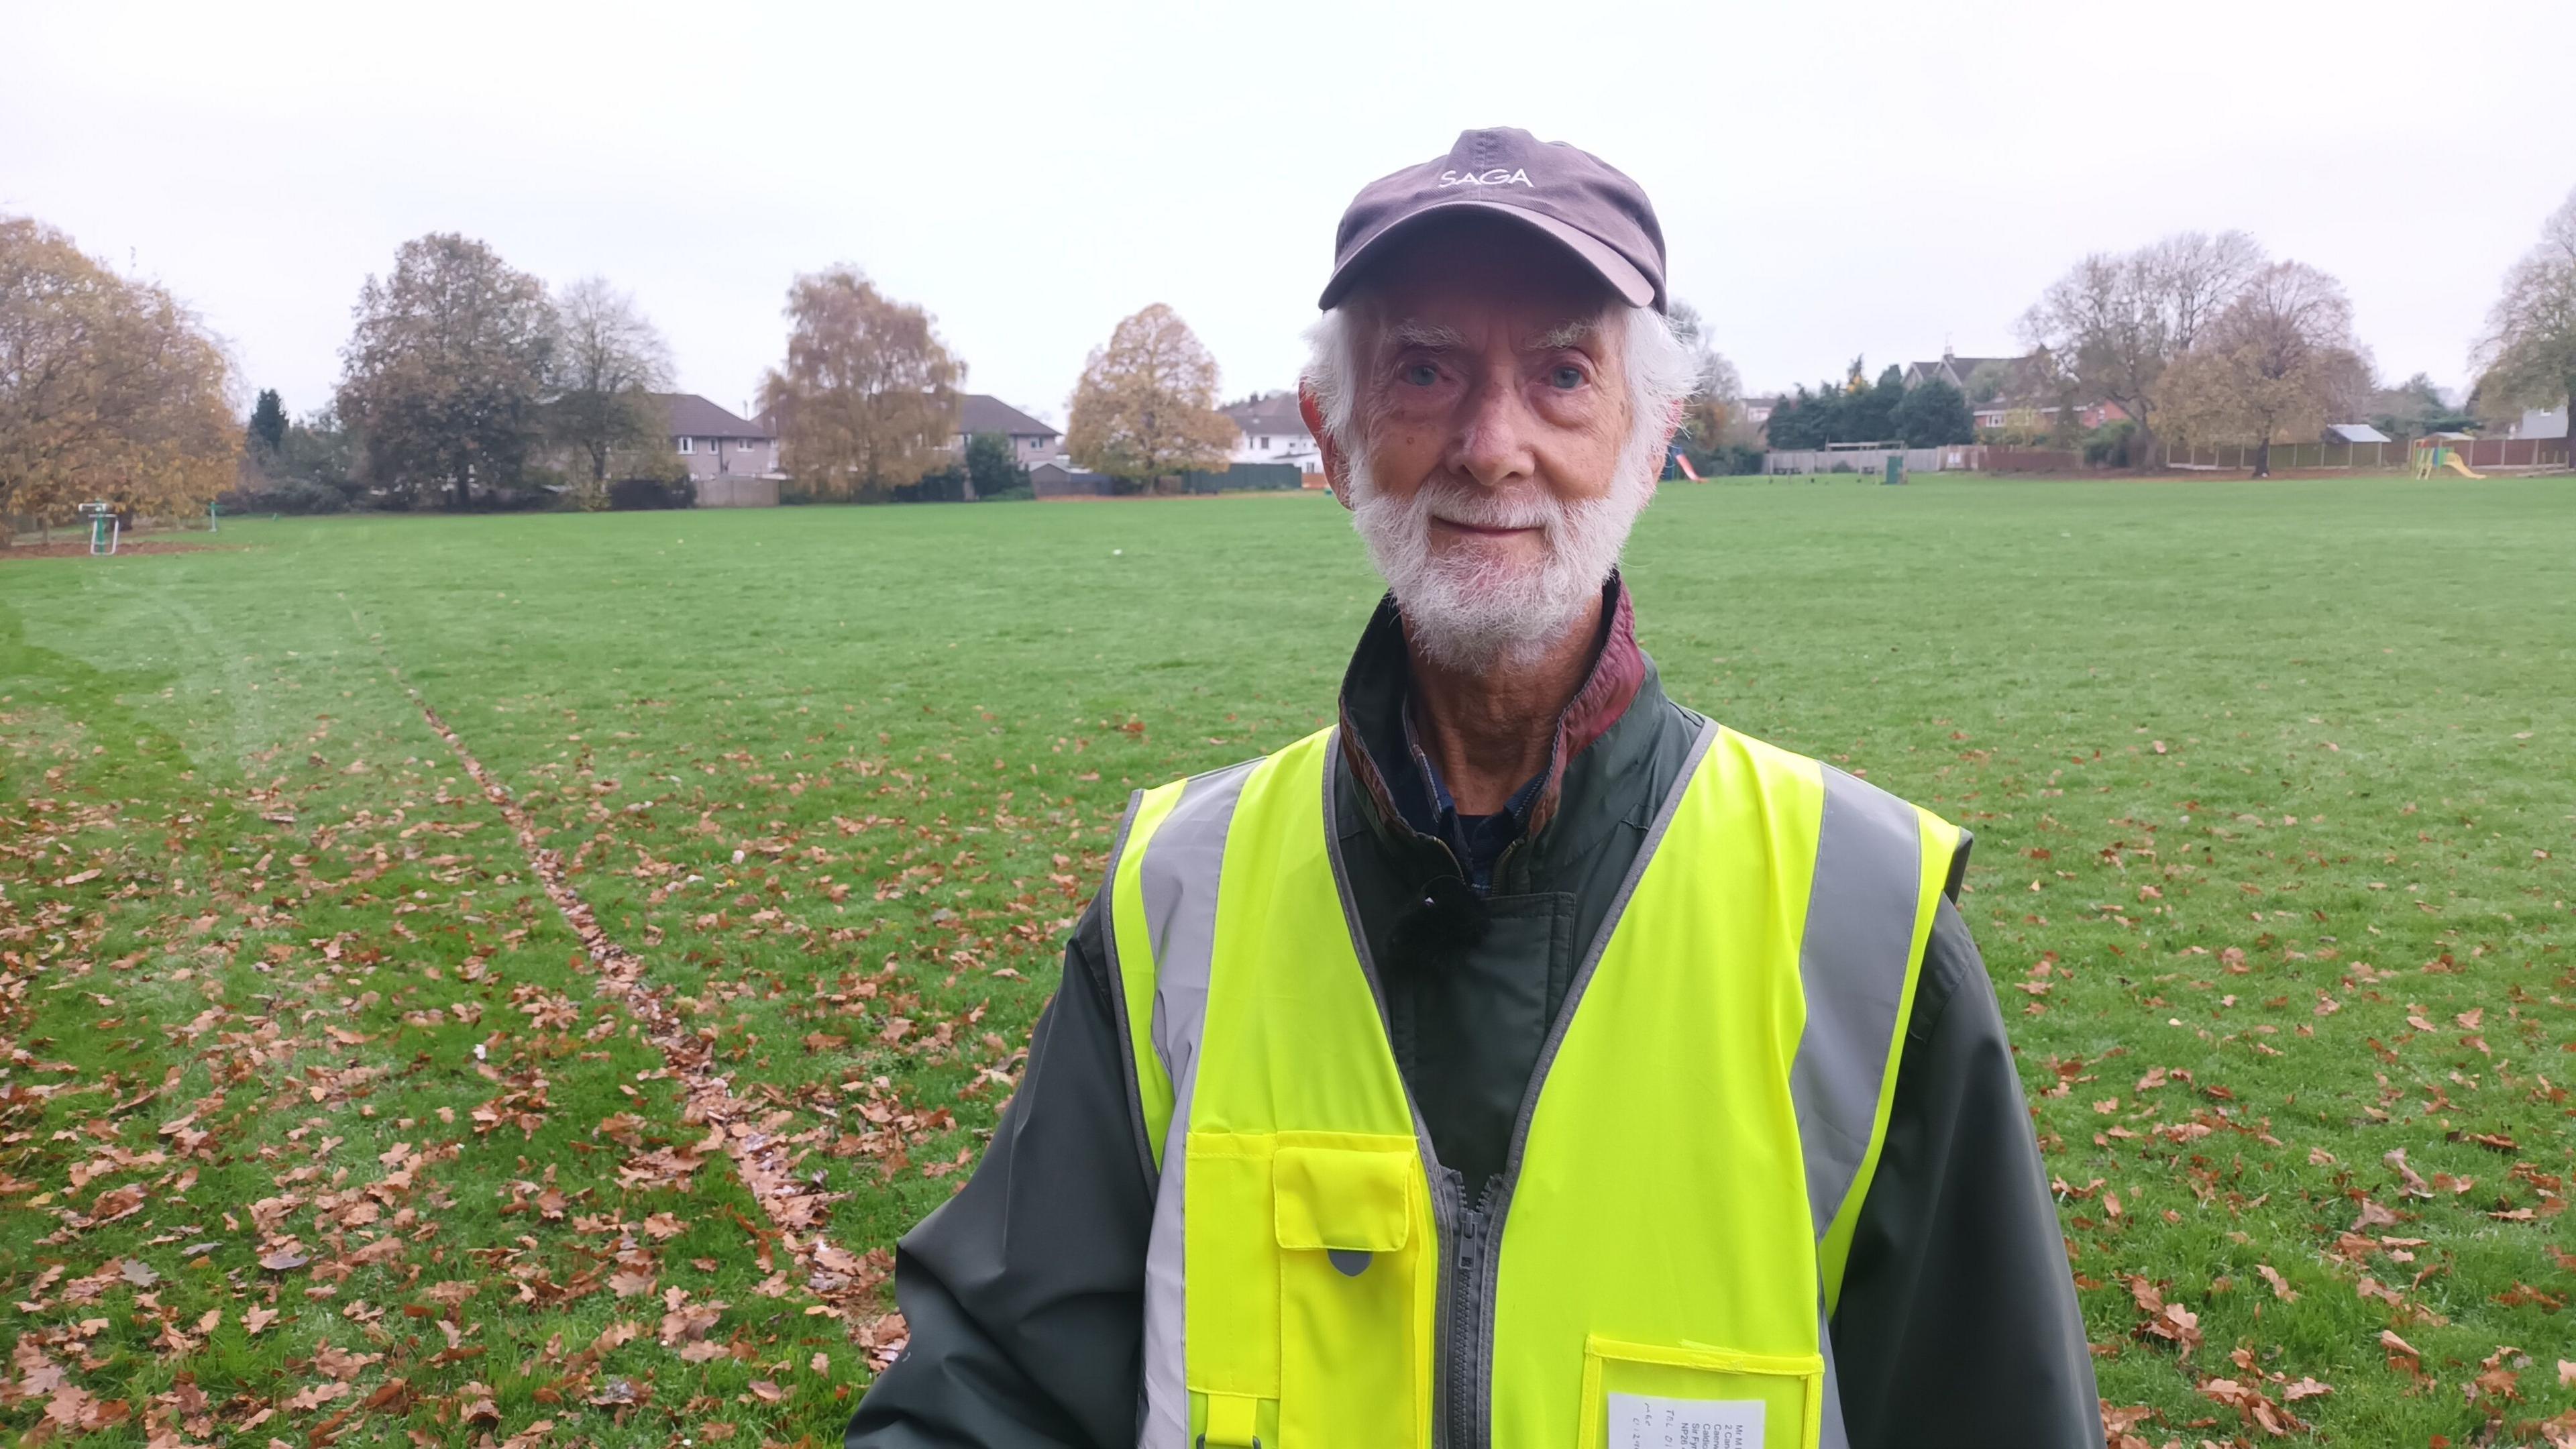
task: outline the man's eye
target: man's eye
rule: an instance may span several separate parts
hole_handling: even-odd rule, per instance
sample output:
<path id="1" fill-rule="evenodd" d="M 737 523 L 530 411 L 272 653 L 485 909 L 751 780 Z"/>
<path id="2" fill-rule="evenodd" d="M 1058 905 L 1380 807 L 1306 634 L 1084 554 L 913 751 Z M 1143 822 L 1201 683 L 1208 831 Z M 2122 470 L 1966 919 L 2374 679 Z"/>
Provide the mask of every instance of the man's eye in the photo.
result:
<path id="1" fill-rule="evenodd" d="M 1550 376 L 1551 385 L 1560 390 L 1572 390 L 1583 385 L 1585 379 L 1581 369 L 1570 365 L 1564 365 L 1554 369 Z"/>
<path id="2" fill-rule="evenodd" d="M 1418 387 L 1428 387 L 1437 381 L 1437 370 L 1428 363 L 1414 363 L 1404 368 L 1402 374 L 1404 381 Z"/>

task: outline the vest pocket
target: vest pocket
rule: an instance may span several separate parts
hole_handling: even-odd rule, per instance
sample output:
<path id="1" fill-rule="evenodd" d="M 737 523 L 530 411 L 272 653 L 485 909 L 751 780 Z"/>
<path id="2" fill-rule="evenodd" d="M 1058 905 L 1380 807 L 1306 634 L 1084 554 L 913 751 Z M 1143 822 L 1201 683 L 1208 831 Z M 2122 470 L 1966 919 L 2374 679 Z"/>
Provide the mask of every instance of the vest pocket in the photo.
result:
<path id="1" fill-rule="evenodd" d="M 1280 1393 L 1280 1269 L 1271 1231 L 1273 1135 L 1193 1132 L 1186 1137 L 1184 1240 L 1184 1349 L 1186 1388 L 1191 1392 L 1192 1444 L 1249 1446 L 1256 1438 L 1269 1449 L 1281 1449 L 1275 1424 Z"/>
<path id="2" fill-rule="evenodd" d="M 1587 1336 L 1581 1394 L 1582 1417 L 1577 1449 L 1817 1449 L 1821 1429 L 1823 1362 L 1820 1354 L 1788 1355 L 1754 1354 L 1700 1345 L 1640 1345 L 1595 1334 Z"/>
<path id="3" fill-rule="evenodd" d="M 1414 1138 L 1372 1134 L 1192 1132 L 1186 1138 L 1184 1352 L 1193 1445 L 1261 1446 L 1265 1449 L 1372 1449 L 1419 1445 L 1428 1431 L 1431 1278 L 1436 1244 Z"/>
<path id="4" fill-rule="evenodd" d="M 1431 1278 L 1436 1246 L 1415 1141 L 1410 1135 L 1290 1132 L 1274 1134 L 1190 1133 L 1185 1146 L 1185 1359 L 1193 1444 L 1248 1446 L 1256 1437 L 1264 1449 L 1371 1449 L 1419 1445 L 1428 1431 Z"/>
<path id="5" fill-rule="evenodd" d="M 1366 1449 L 1419 1445 L 1427 1428 L 1427 1404 L 1416 1395 L 1422 1374 L 1427 1372 L 1427 1313 L 1416 1312 L 1429 1222 L 1417 1223 L 1414 1187 L 1421 1175 L 1415 1139 L 1357 1134 L 1282 1133 L 1274 1160 L 1272 1233 L 1279 1257 L 1282 1449 Z"/>

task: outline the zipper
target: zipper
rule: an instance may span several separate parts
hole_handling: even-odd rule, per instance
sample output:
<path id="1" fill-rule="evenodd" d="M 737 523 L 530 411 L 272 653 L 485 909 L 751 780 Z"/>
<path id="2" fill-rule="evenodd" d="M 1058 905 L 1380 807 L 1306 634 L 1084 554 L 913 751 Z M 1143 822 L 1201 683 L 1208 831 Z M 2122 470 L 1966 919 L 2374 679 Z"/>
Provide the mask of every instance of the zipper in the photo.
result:
<path id="1" fill-rule="evenodd" d="M 1481 1414 L 1481 1363 L 1484 1353 L 1486 1267 L 1491 1258 L 1493 1180 L 1473 1204 L 1466 1201 L 1462 1175 L 1444 1167 L 1441 1174 L 1458 1205 L 1451 1251 L 1444 1257 L 1443 1308 L 1437 1356 L 1442 1368 L 1442 1405 L 1440 1443 L 1451 1449 L 1480 1449 L 1484 1442 L 1478 1431 Z"/>
<path id="2" fill-rule="evenodd" d="M 1501 1224 L 1511 1205 L 1538 1100 L 1594 969 L 1622 918 L 1635 884 L 1654 855 L 1683 792 L 1697 772 L 1717 727 L 1703 724 L 1618 893 L 1583 959 L 1544 1041 L 1516 1118 L 1503 1170 L 1489 1180 L 1472 1207 L 1463 1203 L 1462 1179 L 1453 1171 L 1446 1174 L 1460 1199 L 1456 1250 L 1444 1261 L 1444 1270 L 1455 1269 L 1456 1281 L 1447 1287 L 1442 1380 L 1446 1399 L 1438 1440 L 1450 1449 L 1489 1449 L 1491 1434 L 1491 1346 Z M 1421 1131 L 1428 1160 L 1428 1129 Z"/>
<path id="3" fill-rule="evenodd" d="M 1612 906 L 1578 970 L 1548 1035 L 1518 1111 L 1504 1170 L 1488 1181 L 1474 1203 L 1465 1200 L 1463 1175 L 1441 1164 L 1409 1083 L 1403 1089 L 1432 1194 L 1436 1229 L 1449 1245 L 1440 1262 L 1435 1342 L 1433 1449 L 1488 1449 L 1491 1431 L 1491 1344 L 1500 1222 L 1508 1210 L 1540 1091 L 1598 959 L 1625 911 L 1626 902 L 1718 728 L 1704 723 Z M 1390 1019 L 1384 987 L 1356 909 L 1341 853 L 1336 782 L 1341 766 L 1337 749 L 1328 761 L 1323 788 L 1326 853 L 1344 909 L 1346 923 L 1385 1030 Z M 1522 842 L 1515 841 L 1497 862 L 1497 878 Z M 1431 840 L 1454 867 L 1458 864 L 1444 841 Z"/>

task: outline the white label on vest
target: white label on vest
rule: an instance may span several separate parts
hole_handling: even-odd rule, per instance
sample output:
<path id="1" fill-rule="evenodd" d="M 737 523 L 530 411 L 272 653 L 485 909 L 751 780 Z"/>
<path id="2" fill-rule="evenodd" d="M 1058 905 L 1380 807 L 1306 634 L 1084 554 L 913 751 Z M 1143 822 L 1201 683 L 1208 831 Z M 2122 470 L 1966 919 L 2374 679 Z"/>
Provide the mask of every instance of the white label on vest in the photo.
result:
<path id="1" fill-rule="evenodd" d="M 1608 1393 L 1608 1449 L 1763 1449 L 1766 1404 L 1759 1400 L 1692 1400 Z"/>

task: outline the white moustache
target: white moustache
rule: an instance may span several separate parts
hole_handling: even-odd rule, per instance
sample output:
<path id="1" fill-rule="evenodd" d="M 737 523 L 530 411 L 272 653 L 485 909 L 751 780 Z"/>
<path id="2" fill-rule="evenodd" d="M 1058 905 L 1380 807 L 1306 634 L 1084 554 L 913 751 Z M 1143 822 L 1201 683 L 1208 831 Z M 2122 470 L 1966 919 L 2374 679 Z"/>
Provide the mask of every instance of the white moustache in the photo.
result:
<path id="1" fill-rule="evenodd" d="M 1491 529 L 1541 529 L 1553 533 L 1564 525 L 1565 506 L 1552 498 L 1522 494 L 1497 494 L 1446 480 L 1426 483 L 1417 495 L 1416 505 L 1435 520 L 1467 527 Z"/>

